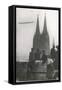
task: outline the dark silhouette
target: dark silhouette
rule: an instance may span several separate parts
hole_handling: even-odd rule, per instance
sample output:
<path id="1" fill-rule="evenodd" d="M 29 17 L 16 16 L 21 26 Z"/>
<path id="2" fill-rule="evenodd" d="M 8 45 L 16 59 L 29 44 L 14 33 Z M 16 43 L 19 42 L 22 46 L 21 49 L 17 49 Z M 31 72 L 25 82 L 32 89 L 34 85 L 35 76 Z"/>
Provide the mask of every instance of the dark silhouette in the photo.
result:
<path id="1" fill-rule="evenodd" d="M 58 76 L 58 72 L 55 72 L 54 77 L 52 77 L 56 80 L 58 80 L 59 74 Z"/>
<path id="2" fill-rule="evenodd" d="M 51 48 L 51 53 L 50 54 L 52 59 L 55 61 L 55 58 L 56 52 L 54 44 L 52 50 Z"/>
<path id="3" fill-rule="evenodd" d="M 43 49 L 43 54 L 41 59 L 43 64 L 46 63 L 47 59 L 47 55 L 46 55 L 44 50 Z"/>
<path id="4" fill-rule="evenodd" d="M 53 76 L 54 68 L 52 63 L 51 63 L 47 65 L 47 79 L 53 79 Z"/>
<path id="5" fill-rule="evenodd" d="M 59 61 L 58 63 L 59 59 L 59 56 L 58 58 L 59 54 L 59 46 L 56 46 L 57 50 L 55 55 L 55 59 L 54 64 L 55 69 L 58 69 Z"/>
<path id="6" fill-rule="evenodd" d="M 40 60 L 40 52 L 39 47 L 35 53 L 35 60 Z"/>
<path id="7" fill-rule="evenodd" d="M 41 34 L 40 32 L 39 21 L 39 17 L 37 17 L 37 18 L 36 31 L 33 38 L 33 45 L 34 51 L 36 51 L 38 47 L 40 50 L 44 50 L 45 49 L 46 54 L 49 55 L 50 53 L 50 41 L 49 34 L 47 28 L 47 21 L 46 16 L 45 16 L 43 28 L 43 32 Z"/>
<path id="8" fill-rule="evenodd" d="M 35 61 L 34 60 L 35 58 L 33 48 L 32 48 L 30 53 L 29 56 L 29 62 Z"/>

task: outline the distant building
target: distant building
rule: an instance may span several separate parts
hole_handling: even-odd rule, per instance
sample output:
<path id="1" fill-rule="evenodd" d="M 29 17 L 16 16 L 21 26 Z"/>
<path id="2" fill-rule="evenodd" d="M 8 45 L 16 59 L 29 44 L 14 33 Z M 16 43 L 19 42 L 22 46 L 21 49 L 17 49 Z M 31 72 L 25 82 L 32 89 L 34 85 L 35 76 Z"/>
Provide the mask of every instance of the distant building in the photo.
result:
<path id="1" fill-rule="evenodd" d="M 42 52 L 44 49 L 47 56 L 48 55 L 50 54 L 50 45 L 49 41 L 50 43 L 49 38 L 49 34 L 48 34 L 46 21 L 46 17 L 45 15 L 44 24 L 43 31 L 44 32 L 40 33 L 39 21 L 39 17 L 37 17 L 37 21 L 36 30 L 33 40 L 33 48 L 36 53 L 37 48 L 38 49 Z"/>
<path id="2" fill-rule="evenodd" d="M 33 48 L 35 52 L 39 47 L 40 49 L 40 42 L 39 44 L 40 40 L 40 34 L 41 36 L 40 32 L 39 21 L 39 17 L 37 17 L 37 19 L 36 30 L 33 40 Z"/>
<path id="3" fill-rule="evenodd" d="M 31 48 L 31 51 L 29 55 L 29 61 L 33 61 L 28 64 L 29 66 L 28 75 L 29 79 L 36 80 L 46 80 L 47 78 L 47 73 L 46 75 L 47 71 L 47 62 L 46 64 L 47 59 L 47 55 L 51 54 L 50 53 L 50 50 L 49 37 L 47 29 L 46 20 L 46 16 L 44 20 L 44 25 L 42 35 L 40 32 L 39 21 L 39 17 L 37 17 L 36 31 L 33 39 L 33 48 Z M 42 55 L 42 61 L 41 58 L 41 53 Z"/>

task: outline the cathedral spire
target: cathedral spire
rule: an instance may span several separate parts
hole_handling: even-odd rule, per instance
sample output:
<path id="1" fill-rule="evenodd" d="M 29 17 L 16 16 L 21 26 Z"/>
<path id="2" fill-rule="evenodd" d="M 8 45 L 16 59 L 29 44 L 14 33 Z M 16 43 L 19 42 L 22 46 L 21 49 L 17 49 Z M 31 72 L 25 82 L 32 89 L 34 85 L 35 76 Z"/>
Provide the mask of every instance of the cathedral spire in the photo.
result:
<path id="1" fill-rule="evenodd" d="M 42 34 L 40 34 L 39 19 L 39 16 L 37 14 L 37 20 L 36 27 L 36 31 L 34 35 L 33 42 L 33 48 L 35 52 L 38 48 L 42 53 L 43 49 L 44 51 L 45 49 L 46 55 L 49 55 L 50 51 L 50 47 L 49 36 L 47 29 L 46 19 L 46 15 L 44 21 L 44 26 Z"/>
<path id="2" fill-rule="evenodd" d="M 47 26 L 46 17 L 46 13 L 45 16 L 44 21 L 43 32 L 44 34 L 48 33 L 47 30 Z"/>
<path id="3" fill-rule="evenodd" d="M 36 27 L 36 31 L 34 35 L 33 42 L 33 48 L 37 49 L 38 47 L 39 49 L 39 44 L 40 34 L 39 21 L 39 16 L 37 14 L 37 18 Z"/>
<path id="4" fill-rule="evenodd" d="M 45 14 L 44 22 L 43 31 L 40 37 L 40 46 L 41 50 L 45 50 L 46 54 L 48 55 L 50 52 L 50 48 L 49 35 L 47 29 L 46 16 Z"/>
<path id="5" fill-rule="evenodd" d="M 40 34 L 39 22 L 39 15 L 37 15 L 37 19 L 36 28 L 36 34 Z"/>

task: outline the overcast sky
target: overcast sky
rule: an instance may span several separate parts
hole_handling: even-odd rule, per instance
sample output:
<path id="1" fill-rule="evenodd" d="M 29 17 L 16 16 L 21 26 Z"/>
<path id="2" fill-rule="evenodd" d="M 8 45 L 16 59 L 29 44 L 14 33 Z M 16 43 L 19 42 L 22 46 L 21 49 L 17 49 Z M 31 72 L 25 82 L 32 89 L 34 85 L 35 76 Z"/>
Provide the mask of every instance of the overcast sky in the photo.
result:
<path id="1" fill-rule="evenodd" d="M 19 61 L 28 61 L 29 55 L 29 51 L 30 53 L 33 43 L 33 37 L 36 30 L 37 14 L 39 17 L 39 21 L 40 33 L 42 33 L 44 22 L 44 18 L 46 14 L 46 16 L 47 27 L 48 31 L 50 40 L 50 47 L 51 49 L 53 42 L 53 38 L 55 42 L 55 45 L 58 45 L 58 11 L 56 10 L 50 10 L 38 9 L 34 9 L 20 8 L 16 8 L 16 60 Z M 31 23 L 22 23 L 24 22 L 33 22 Z"/>

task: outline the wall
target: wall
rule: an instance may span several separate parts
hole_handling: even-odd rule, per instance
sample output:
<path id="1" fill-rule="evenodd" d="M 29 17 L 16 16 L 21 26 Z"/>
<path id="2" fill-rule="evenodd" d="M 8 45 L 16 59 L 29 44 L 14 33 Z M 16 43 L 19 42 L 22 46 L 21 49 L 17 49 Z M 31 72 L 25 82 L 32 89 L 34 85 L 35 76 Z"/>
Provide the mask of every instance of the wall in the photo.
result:
<path id="1" fill-rule="evenodd" d="M 61 90 L 62 86 L 62 82 L 60 83 L 51 83 L 47 84 L 49 83 L 45 84 L 38 84 L 24 85 L 13 86 L 8 84 L 7 82 L 8 78 L 7 80 L 8 76 L 8 6 L 12 5 L 13 4 L 24 5 L 28 5 L 43 6 L 58 7 L 60 7 L 61 9 L 62 5 L 62 0 L 1 0 L 0 3 L 0 90 L 6 90 L 4 89 L 9 90 L 7 89 L 11 90 L 15 90 L 13 89 L 17 90 L 22 89 L 23 90 L 27 90 L 25 89 L 30 90 L 39 90 L 37 89 L 42 90 L 40 89 L 45 90 L 47 89 L 50 90 L 54 89 L 59 90 L 57 89 Z M 62 34 L 62 31 L 61 32 Z"/>

